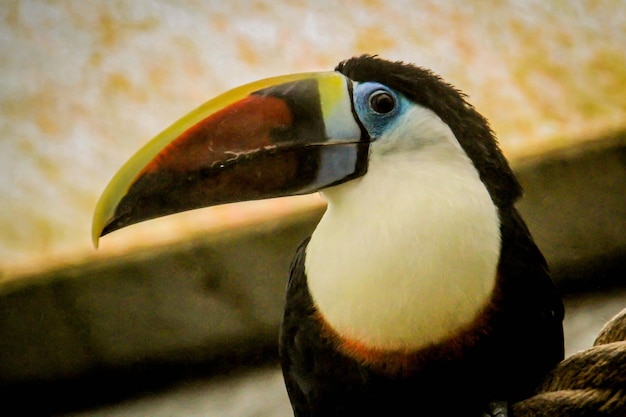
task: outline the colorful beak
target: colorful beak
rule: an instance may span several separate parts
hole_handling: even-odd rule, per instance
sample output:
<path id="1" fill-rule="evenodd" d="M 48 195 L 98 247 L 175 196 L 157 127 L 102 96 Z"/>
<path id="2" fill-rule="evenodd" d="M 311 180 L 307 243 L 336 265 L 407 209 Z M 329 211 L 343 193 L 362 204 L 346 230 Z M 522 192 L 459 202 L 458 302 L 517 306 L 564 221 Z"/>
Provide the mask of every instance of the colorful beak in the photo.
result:
<path id="1" fill-rule="evenodd" d="M 364 175 L 367 169 L 369 138 L 354 116 L 351 95 L 351 81 L 336 71 L 288 75 L 259 81 L 234 89 L 206 103 L 175 123 L 148 143 L 131 158 L 112 179 L 97 203 L 92 226 L 92 237 L 96 248 L 100 236 L 141 221 L 191 209 L 241 201 L 310 193 Z"/>

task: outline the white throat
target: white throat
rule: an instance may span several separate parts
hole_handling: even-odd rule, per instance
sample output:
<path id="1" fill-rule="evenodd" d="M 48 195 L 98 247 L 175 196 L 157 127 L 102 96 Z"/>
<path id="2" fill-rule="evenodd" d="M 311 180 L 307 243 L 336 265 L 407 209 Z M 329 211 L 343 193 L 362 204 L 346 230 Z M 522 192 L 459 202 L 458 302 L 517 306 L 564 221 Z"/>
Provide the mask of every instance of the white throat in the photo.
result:
<path id="1" fill-rule="evenodd" d="M 493 290 L 500 251 L 500 231 L 497 210 L 471 161 L 461 149 L 449 128 L 434 113 L 418 106 L 400 126 L 378 142 L 372 144 L 368 173 L 363 177 L 326 190 L 322 193 L 328 202 L 328 209 L 315 231 L 308 246 L 305 264 L 309 289 L 317 308 L 332 327 L 342 336 L 362 343 L 369 347 L 385 349 L 417 349 L 445 339 L 473 321 L 489 300 Z M 421 132 L 411 145 L 398 145 L 400 138 Z"/>

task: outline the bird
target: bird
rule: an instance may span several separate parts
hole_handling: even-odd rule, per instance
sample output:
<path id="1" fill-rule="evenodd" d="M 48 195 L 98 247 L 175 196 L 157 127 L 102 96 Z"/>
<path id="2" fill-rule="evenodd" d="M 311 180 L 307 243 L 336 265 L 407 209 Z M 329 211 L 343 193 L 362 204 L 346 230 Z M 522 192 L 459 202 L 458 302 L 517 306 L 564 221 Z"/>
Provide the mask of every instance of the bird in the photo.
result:
<path id="1" fill-rule="evenodd" d="M 450 416 L 507 416 L 512 403 L 529 397 L 548 371 L 563 359 L 563 305 L 544 258 L 515 205 L 523 192 L 487 120 L 469 102 L 466 95 L 430 70 L 411 63 L 387 60 L 375 55 L 359 55 L 340 62 L 332 71 L 300 73 L 267 78 L 238 87 L 214 98 L 171 125 L 140 149 L 115 175 L 96 204 L 91 234 L 96 247 L 101 236 L 138 222 L 186 210 L 235 202 L 320 192 L 328 206 L 315 230 L 298 248 L 290 268 L 279 340 L 280 362 L 290 402 L 296 417 L 378 415 Z"/>

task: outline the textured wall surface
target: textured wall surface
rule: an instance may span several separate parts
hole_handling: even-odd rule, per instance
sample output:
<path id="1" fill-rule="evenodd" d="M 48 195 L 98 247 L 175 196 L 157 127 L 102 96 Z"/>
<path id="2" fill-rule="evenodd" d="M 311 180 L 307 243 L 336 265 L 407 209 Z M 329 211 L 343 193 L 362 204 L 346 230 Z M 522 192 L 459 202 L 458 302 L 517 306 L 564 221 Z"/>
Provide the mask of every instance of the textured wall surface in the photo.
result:
<path id="1" fill-rule="evenodd" d="M 188 111 L 225 89 L 263 77 L 289 72 L 331 69 L 337 62 L 355 54 L 368 53 L 414 62 L 432 69 L 469 94 L 472 102 L 491 120 L 508 155 L 520 155 L 621 129 L 626 121 L 626 10 L 621 1 L 393 1 L 227 1 L 105 1 L 1 1 L 0 7 L 0 277 L 91 256 L 89 233 L 92 211 L 100 192 L 120 165 L 144 142 Z M 234 209 L 204 211 L 134 228 L 103 242 L 99 257 L 121 248 L 191 232 L 195 229 L 256 216 L 258 206 L 244 205 Z M 288 210 L 293 206 L 318 200 L 304 199 L 264 203 L 262 210 Z"/>

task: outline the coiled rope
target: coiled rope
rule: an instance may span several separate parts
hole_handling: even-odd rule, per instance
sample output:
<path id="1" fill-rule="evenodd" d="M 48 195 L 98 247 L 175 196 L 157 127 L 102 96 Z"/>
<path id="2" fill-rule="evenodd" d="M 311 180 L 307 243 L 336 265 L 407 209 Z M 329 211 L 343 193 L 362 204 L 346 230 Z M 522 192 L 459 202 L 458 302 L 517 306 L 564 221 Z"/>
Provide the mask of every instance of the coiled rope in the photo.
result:
<path id="1" fill-rule="evenodd" d="M 548 375 L 534 396 L 512 405 L 511 412 L 514 417 L 626 417 L 626 309 L 624 309 L 603 327 L 591 348 L 577 353 L 560 362 Z"/>

